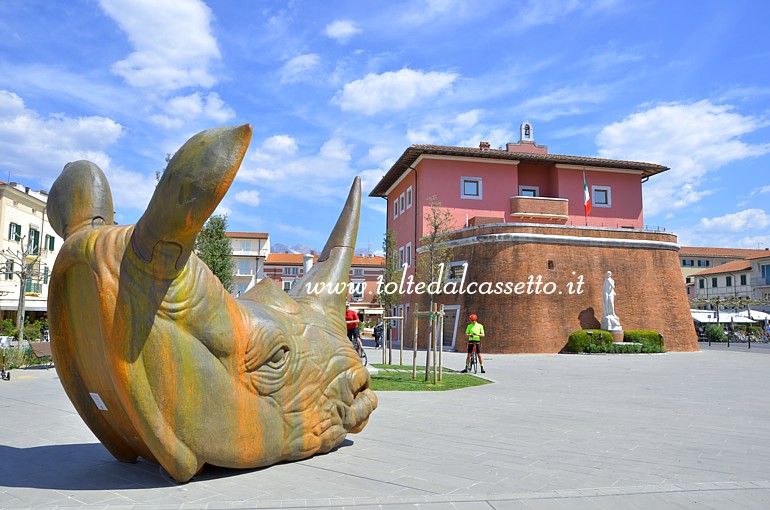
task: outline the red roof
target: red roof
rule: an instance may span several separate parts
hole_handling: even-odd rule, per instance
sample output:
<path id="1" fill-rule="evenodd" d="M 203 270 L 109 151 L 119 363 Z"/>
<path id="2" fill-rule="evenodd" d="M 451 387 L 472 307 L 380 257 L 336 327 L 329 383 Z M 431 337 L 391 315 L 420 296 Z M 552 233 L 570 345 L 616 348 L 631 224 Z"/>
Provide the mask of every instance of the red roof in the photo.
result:
<path id="1" fill-rule="evenodd" d="M 706 269 L 690 276 L 701 276 L 715 274 L 730 273 L 750 270 L 751 265 L 749 261 L 745 259 L 740 260 L 734 260 L 712 268 Z"/>
<path id="2" fill-rule="evenodd" d="M 269 239 L 269 233 L 251 232 L 226 232 L 227 237 L 233 238 L 256 239 Z"/>
<path id="3" fill-rule="evenodd" d="M 770 256 L 770 251 L 753 249 L 731 248 L 694 247 L 680 246 L 679 257 L 699 257 L 728 258 L 741 259 L 749 257 L 760 256 Z"/>
<path id="4" fill-rule="evenodd" d="M 539 163 L 587 165 L 602 167 L 623 169 L 640 170 L 642 177 L 647 177 L 669 170 L 665 166 L 651 163 L 565 155 L 516 152 L 510 152 L 506 150 L 432 145 L 413 145 L 407 148 L 404 152 L 368 195 L 372 197 L 385 197 L 387 192 L 412 165 L 421 155 L 432 155 L 466 157 L 473 157 L 481 159 L 516 160 Z"/>

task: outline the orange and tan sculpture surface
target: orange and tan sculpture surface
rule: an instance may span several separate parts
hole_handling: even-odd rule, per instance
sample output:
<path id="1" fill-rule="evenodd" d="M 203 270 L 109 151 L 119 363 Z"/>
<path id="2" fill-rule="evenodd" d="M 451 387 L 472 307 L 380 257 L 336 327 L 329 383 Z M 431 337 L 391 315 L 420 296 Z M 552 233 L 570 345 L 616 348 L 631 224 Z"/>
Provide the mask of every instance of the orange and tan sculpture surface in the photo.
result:
<path id="1" fill-rule="evenodd" d="M 188 481 L 207 463 L 223 467 L 252 468 L 330 451 L 344 440 L 346 434 L 361 431 L 378 402 L 369 385 L 369 375 L 345 335 L 344 294 L 305 295 L 305 283 L 347 281 L 357 231 L 360 206 L 360 180 L 356 178 L 340 218 L 317 262 L 289 296 L 271 280 L 266 278 L 236 300 L 192 251 L 196 235 L 231 185 L 251 139 L 251 126 L 207 130 L 191 138 L 172 158 L 146 210 L 136 225 L 114 226 L 112 198 L 106 178 L 97 166 L 84 160 L 68 164 L 53 185 L 47 202 L 51 225 L 65 240 L 53 270 L 48 302 L 52 347 L 60 380 L 81 417 L 110 452 L 120 461 L 131 462 L 141 457 L 161 464 L 178 482 Z"/>

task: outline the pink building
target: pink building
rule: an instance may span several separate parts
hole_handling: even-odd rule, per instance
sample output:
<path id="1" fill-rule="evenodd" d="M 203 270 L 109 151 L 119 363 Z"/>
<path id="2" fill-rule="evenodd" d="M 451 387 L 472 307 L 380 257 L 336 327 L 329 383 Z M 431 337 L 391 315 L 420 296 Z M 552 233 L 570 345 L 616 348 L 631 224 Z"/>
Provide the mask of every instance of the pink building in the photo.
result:
<path id="1" fill-rule="evenodd" d="M 652 176 L 669 169 L 664 166 L 650 163 L 550 154 L 546 146 L 536 144 L 531 124 L 527 120 L 520 126 L 520 142 L 507 144 L 505 149 L 491 149 L 489 142 L 481 142 L 478 148 L 426 145 L 415 145 L 408 147 L 368 196 L 387 198 L 387 228 L 395 232 L 400 261 L 407 266 L 407 277 L 414 273 L 416 252 L 427 229 L 426 216 L 430 209 L 430 199 L 433 195 L 451 212 L 457 232 L 453 240 L 465 246 L 480 242 L 476 235 L 481 227 L 495 227 L 496 243 L 517 235 L 515 243 L 524 243 L 523 229 L 528 229 L 528 239 L 538 236 L 539 243 L 558 236 L 575 237 L 597 229 L 617 232 L 617 234 L 598 234 L 589 238 L 608 237 L 622 238 L 630 233 L 644 231 L 642 183 Z M 587 186 L 592 204 L 590 213 L 586 216 L 584 206 L 584 181 Z M 406 296 L 398 313 L 408 311 L 416 296 Z M 670 236 L 675 243 L 659 243 L 667 249 L 677 250 L 674 236 Z M 597 240 L 595 246 L 614 246 L 611 241 Z M 465 315 L 462 303 L 453 303 L 459 314 Z M 477 277 L 483 277 L 483 269 L 479 267 Z M 525 352 L 518 348 L 501 351 Z M 548 268 L 552 267 L 555 260 L 548 260 Z M 563 245 L 569 242 L 565 239 L 555 244 Z M 553 351 L 552 347 L 538 350 Z"/>

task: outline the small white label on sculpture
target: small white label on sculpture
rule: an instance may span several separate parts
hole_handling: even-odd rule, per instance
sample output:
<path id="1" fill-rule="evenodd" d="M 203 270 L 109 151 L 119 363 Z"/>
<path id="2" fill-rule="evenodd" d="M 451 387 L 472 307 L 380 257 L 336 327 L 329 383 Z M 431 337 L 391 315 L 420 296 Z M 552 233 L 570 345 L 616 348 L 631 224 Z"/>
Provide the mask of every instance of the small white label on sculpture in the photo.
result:
<path id="1" fill-rule="evenodd" d="M 98 393 L 89 393 L 92 399 L 96 405 L 98 409 L 103 411 L 107 411 L 107 408 L 103 401 Z"/>

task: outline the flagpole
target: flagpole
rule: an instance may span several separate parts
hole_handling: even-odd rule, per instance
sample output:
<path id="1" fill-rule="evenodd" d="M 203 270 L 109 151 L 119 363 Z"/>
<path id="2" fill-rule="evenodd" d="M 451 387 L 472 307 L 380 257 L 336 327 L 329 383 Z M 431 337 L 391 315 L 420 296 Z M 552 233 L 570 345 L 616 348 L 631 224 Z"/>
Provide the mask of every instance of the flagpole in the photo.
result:
<path id="1" fill-rule="evenodd" d="M 587 216 L 588 212 L 587 202 L 586 204 L 587 183 L 585 173 L 585 165 L 583 165 L 582 174 L 584 182 L 584 210 L 585 226 L 588 226 Z"/>

